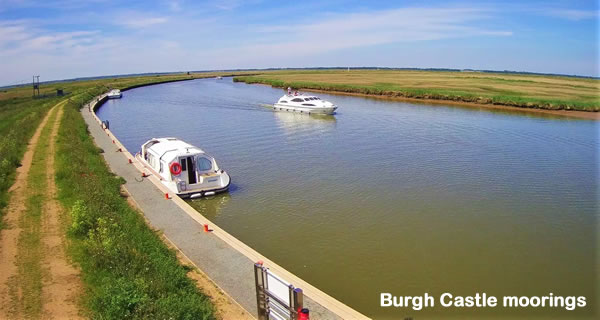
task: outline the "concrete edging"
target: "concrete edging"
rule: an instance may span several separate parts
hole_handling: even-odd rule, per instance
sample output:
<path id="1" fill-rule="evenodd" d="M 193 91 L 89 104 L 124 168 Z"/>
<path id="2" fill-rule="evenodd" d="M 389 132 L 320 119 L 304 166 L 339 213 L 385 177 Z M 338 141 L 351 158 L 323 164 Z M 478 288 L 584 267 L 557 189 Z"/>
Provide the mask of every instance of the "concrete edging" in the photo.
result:
<path id="1" fill-rule="evenodd" d="M 279 276 L 295 286 L 302 289 L 305 296 L 311 299 L 336 316 L 343 319 L 369 319 L 369 318 L 339 301 L 288 271 L 231 235 L 202 215 L 178 196 L 171 196 L 170 200 L 183 210 L 188 216 L 201 225 L 208 224 L 212 230 L 212 234 L 252 261 L 262 261 L 264 266 L 268 268 Z M 160 181 L 156 176 L 149 174 L 148 170 L 131 154 L 109 129 L 104 129 L 104 131 L 122 153 L 135 167 L 139 171 L 149 175 L 145 178 L 150 180 L 162 193 L 166 194 L 170 192 Z M 85 106 L 98 124 L 102 127 L 102 122 L 96 115 L 95 110 L 101 106 L 107 99 L 106 93 L 96 97 Z"/>

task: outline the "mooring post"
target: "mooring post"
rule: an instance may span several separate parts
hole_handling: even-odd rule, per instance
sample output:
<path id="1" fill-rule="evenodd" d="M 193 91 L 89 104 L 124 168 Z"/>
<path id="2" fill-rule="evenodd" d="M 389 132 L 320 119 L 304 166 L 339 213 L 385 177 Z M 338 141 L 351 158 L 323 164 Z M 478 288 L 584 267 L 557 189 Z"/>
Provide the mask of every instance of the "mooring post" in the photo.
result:
<path id="1" fill-rule="evenodd" d="M 298 319 L 299 317 L 298 316 L 300 312 L 303 308 L 303 293 L 302 289 L 298 288 L 295 288 L 293 292 L 293 296 L 292 305 L 294 311 L 296 311 L 292 314 L 294 315 L 294 319 Z"/>
<path id="2" fill-rule="evenodd" d="M 268 320 L 267 308 L 266 301 L 266 296 L 264 290 L 265 290 L 264 285 L 264 274 L 262 264 L 258 263 L 255 263 L 254 266 L 255 280 L 256 290 L 257 304 L 258 320 Z"/>

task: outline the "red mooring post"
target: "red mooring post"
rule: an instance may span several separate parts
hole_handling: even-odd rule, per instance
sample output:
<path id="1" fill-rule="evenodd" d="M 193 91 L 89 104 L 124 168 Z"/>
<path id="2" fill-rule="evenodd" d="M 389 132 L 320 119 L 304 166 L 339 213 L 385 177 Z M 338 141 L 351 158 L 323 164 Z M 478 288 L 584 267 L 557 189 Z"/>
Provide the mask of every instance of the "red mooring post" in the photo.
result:
<path id="1" fill-rule="evenodd" d="M 208 224 L 204 224 L 203 226 L 204 228 L 204 232 L 209 232 L 210 231 L 209 228 Z"/>
<path id="2" fill-rule="evenodd" d="M 128 163 L 130 164 L 134 163 L 132 161 L 132 159 L 128 159 Z"/>
<path id="3" fill-rule="evenodd" d="M 165 193 L 165 199 L 169 200 L 167 199 L 169 199 L 169 194 L 167 193 Z"/>
<path id="4" fill-rule="evenodd" d="M 310 309 L 304 308 L 300 310 L 298 316 L 298 320 L 308 320 L 310 319 L 309 314 L 309 310 Z"/>

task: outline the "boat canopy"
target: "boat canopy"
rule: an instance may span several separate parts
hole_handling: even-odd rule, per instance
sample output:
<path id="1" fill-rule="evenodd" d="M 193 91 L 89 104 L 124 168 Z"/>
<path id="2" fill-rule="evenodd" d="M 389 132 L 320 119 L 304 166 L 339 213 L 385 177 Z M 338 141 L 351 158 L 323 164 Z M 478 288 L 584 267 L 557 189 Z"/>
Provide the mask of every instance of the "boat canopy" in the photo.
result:
<path id="1" fill-rule="evenodd" d="M 146 143 L 146 150 L 150 151 L 156 155 L 159 159 L 163 160 L 168 163 L 172 161 L 178 157 L 192 155 L 205 154 L 205 152 L 199 148 L 191 145 L 176 138 L 160 138 L 158 139 L 152 139 Z"/>

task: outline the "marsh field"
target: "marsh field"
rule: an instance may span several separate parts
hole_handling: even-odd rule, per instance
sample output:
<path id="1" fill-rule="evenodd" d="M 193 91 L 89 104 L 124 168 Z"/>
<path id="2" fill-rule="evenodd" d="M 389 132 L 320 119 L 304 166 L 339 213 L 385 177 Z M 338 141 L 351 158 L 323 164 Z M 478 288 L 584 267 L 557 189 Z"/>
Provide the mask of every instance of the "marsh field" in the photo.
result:
<path id="1" fill-rule="evenodd" d="M 290 70 L 269 72 L 253 76 L 237 77 L 233 80 L 249 83 L 261 83 L 283 88 L 290 87 L 297 89 L 312 89 L 416 99 L 440 100 L 530 108 L 557 110 L 600 111 L 600 79 L 580 78 L 561 76 L 503 73 L 408 70 L 351 70 Z"/>

